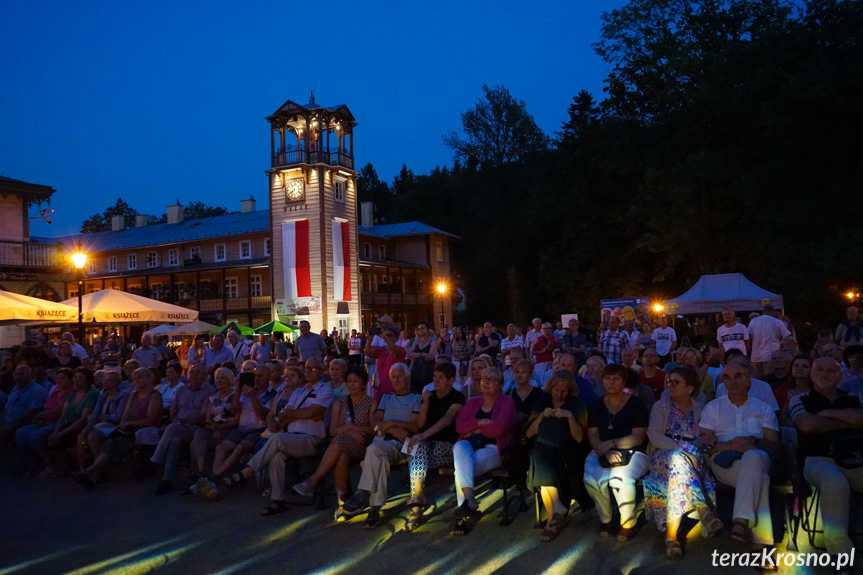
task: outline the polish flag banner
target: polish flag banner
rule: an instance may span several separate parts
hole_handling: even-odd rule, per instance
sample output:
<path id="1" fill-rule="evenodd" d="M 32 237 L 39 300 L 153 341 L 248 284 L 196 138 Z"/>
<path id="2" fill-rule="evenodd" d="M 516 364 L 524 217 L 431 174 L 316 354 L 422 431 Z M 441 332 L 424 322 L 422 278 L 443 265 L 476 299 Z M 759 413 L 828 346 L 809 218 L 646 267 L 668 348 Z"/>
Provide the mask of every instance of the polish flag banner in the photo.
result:
<path id="1" fill-rule="evenodd" d="M 351 274 L 350 251 L 350 239 L 349 226 L 348 222 L 341 222 L 332 220 L 333 271 L 333 296 L 336 301 L 351 301 Z"/>
<path id="2" fill-rule="evenodd" d="M 309 253 L 309 220 L 297 220 L 282 223 L 282 235 L 284 259 L 284 274 L 285 298 L 312 297 L 310 276 Z"/>

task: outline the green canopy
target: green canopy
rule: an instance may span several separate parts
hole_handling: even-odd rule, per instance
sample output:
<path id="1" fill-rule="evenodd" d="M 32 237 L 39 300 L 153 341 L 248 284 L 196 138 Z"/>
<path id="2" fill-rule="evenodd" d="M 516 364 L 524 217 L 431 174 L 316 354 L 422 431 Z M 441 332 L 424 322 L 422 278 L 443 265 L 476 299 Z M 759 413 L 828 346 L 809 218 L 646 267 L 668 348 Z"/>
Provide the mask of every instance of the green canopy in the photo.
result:
<path id="1" fill-rule="evenodd" d="M 220 326 L 208 332 L 211 335 L 219 334 L 226 335 L 230 331 L 235 331 L 242 335 L 249 335 L 254 333 L 254 330 L 250 327 L 232 321 L 223 326 Z"/>
<path id="2" fill-rule="evenodd" d="M 294 330 L 289 326 L 278 321 L 273 321 L 253 330 L 255 334 L 261 334 L 284 333 L 292 333 Z"/>

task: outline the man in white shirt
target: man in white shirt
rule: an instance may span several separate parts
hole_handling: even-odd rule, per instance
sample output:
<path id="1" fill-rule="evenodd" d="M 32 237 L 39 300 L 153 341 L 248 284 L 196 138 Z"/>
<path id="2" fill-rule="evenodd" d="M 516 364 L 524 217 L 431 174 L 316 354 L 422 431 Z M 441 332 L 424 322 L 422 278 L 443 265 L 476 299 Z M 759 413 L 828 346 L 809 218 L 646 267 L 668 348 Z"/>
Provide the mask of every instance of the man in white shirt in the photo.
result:
<path id="1" fill-rule="evenodd" d="M 667 316 L 661 315 L 659 319 L 660 327 L 655 329 L 650 336 L 655 343 L 656 350 L 660 358 L 659 365 L 662 369 L 671 359 L 671 354 L 677 346 L 677 341 L 675 329 L 668 327 L 668 321 Z"/>
<path id="2" fill-rule="evenodd" d="M 232 354 L 235 365 L 241 365 L 246 360 L 250 358 L 251 352 L 251 348 L 245 342 L 240 340 L 240 336 L 237 332 L 232 330 L 228 333 L 228 337 L 225 346 Z"/>
<path id="3" fill-rule="evenodd" d="M 635 348 L 638 343 L 638 341 L 641 336 L 641 332 L 635 329 L 635 324 L 634 320 L 626 320 L 624 324 L 624 331 L 628 339 L 629 348 Z"/>
<path id="4" fill-rule="evenodd" d="M 761 315 L 752 319 L 748 327 L 751 344 L 751 354 L 750 358 L 753 363 L 753 374 L 757 377 L 761 377 L 770 372 L 771 355 L 773 351 L 780 349 L 782 339 L 791 334 L 784 322 L 774 317 L 774 307 L 770 304 L 766 304 Z"/>
<path id="5" fill-rule="evenodd" d="M 738 349 L 745 355 L 749 355 L 749 349 L 751 345 L 748 328 L 744 325 L 738 322 L 736 312 L 730 309 L 726 309 L 722 311 L 722 316 L 725 323 L 717 329 L 717 339 L 723 347 L 723 352 L 733 348 Z"/>
<path id="6" fill-rule="evenodd" d="M 532 350 L 534 344 L 539 337 L 542 336 L 542 325 L 543 323 L 541 319 L 537 317 L 532 320 L 533 329 L 523 336 L 523 347 L 526 351 L 526 357 L 535 362 Z"/>
<path id="7" fill-rule="evenodd" d="M 702 443 L 711 447 L 710 466 L 718 480 L 736 489 L 733 513 L 732 539 L 738 542 L 772 546 L 774 541 L 769 501 L 771 455 L 775 457 L 781 454 L 781 442 L 777 417 L 771 407 L 749 394 L 751 379 L 749 367 L 739 360 L 734 360 L 725 367 L 723 378 L 729 393 L 707 404 L 704 408 L 699 426 L 704 432 Z"/>
<path id="8" fill-rule="evenodd" d="M 513 349 L 518 348 L 523 349 L 524 345 L 523 337 L 517 333 L 517 325 L 510 323 L 507 327 L 507 335 L 500 343 L 501 356 L 502 356 L 506 370 L 511 369 L 512 365 L 510 356 Z"/>

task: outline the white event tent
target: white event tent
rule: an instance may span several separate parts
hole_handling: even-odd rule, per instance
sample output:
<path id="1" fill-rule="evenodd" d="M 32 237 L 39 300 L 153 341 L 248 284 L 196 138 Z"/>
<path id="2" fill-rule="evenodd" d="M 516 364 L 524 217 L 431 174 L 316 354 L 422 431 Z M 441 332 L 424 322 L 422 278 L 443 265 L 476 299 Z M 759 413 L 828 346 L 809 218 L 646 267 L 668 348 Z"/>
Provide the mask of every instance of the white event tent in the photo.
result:
<path id="1" fill-rule="evenodd" d="M 693 314 L 718 313 L 725 309 L 730 309 L 736 311 L 747 311 L 760 310 L 768 303 L 772 304 L 776 310 L 784 309 L 783 296 L 767 291 L 753 283 L 740 273 L 723 274 L 703 275 L 692 287 L 679 297 L 661 302 L 667 313 L 684 315 Z"/>
<path id="2" fill-rule="evenodd" d="M 74 305 L 67 303 L 58 303 L 11 292 L 0 290 L 0 323 L 10 323 L 24 321 L 48 321 L 52 322 L 59 321 L 72 322 L 77 321 L 78 315 L 77 300 Z"/>
<path id="3" fill-rule="evenodd" d="M 85 322 L 110 323 L 187 323 L 197 320 L 199 312 L 130 293 L 111 289 L 105 289 L 83 296 L 82 311 Z M 75 315 L 77 319 L 78 298 L 72 298 L 61 303 L 75 307 Z"/>

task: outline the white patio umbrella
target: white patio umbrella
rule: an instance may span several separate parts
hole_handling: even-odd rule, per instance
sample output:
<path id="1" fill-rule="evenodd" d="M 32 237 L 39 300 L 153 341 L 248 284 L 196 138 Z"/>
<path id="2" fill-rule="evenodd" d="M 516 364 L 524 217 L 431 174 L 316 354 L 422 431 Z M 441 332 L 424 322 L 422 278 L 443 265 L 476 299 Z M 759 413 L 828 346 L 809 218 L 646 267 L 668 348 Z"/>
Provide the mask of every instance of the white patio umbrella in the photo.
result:
<path id="1" fill-rule="evenodd" d="M 199 320 L 185 324 L 170 333 L 174 336 L 189 335 L 195 335 L 208 332 L 213 329 L 217 328 L 218 326 Z"/>
<path id="2" fill-rule="evenodd" d="M 178 329 L 178 327 L 170 324 L 164 324 L 151 329 L 144 332 L 143 335 L 157 336 L 160 335 L 170 335 Z"/>
<path id="3" fill-rule="evenodd" d="M 77 321 L 78 316 L 77 299 L 74 305 L 65 303 L 58 303 L 11 292 L 0 290 L 0 323 L 14 323 L 20 321 L 61 321 L 70 322 Z"/>
<path id="4" fill-rule="evenodd" d="M 83 296 L 83 314 L 85 322 L 116 323 L 160 323 L 164 322 L 185 323 L 195 321 L 199 315 L 198 311 L 121 291 L 109 289 L 105 289 Z M 72 298 L 61 303 L 75 306 L 75 316 L 77 316 L 77 310 L 78 298 Z"/>

